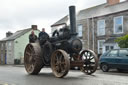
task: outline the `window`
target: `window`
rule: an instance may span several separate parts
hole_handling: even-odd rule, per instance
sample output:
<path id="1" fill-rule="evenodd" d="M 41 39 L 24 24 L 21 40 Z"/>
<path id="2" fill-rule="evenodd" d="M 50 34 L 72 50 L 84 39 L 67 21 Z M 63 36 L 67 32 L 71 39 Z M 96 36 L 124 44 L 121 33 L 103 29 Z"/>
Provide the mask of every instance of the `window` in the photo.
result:
<path id="1" fill-rule="evenodd" d="M 120 17 L 115 17 L 114 20 L 114 33 L 116 34 L 123 33 L 123 16 L 118 16 Z"/>
<path id="2" fill-rule="evenodd" d="M 7 50 L 7 43 L 5 43 L 5 50 Z"/>
<path id="3" fill-rule="evenodd" d="M 3 50 L 4 46 L 3 47 L 3 43 L 1 43 L 1 50 Z"/>
<path id="4" fill-rule="evenodd" d="M 82 25 L 78 25 L 78 37 L 82 37 L 83 33 L 82 32 L 83 26 Z"/>
<path id="5" fill-rule="evenodd" d="M 1 54 L 1 62 L 3 62 L 3 54 Z"/>
<path id="6" fill-rule="evenodd" d="M 110 54 L 109 52 L 107 56 L 113 57 L 117 57 L 118 50 L 112 50 L 111 52 L 110 50 Z"/>
<path id="7" fill-rule="evenodd" d="M 105 49 L 106 51 L 114 49 L 114 46 L 108 46 L 110 45 L 106 46 L 105 45 Z"/>
<path id="8" fill-rule="evenodd" d="M 103 45 L 105 41 L 106 40 L 98 40 L 98 54 L 102 54 L 103 52 Z"/>
<path id="9" fill-rule="evenodd" d="M 122 57 L 126 57 L 127 56 L 128 58 L 128 50 L 120 50 L 119 52 L 119 56 Z"/>
<path id="10" fill-rule="evenodd" d="M 8 47 L 10 51 L 11 49 L 12 43 L 10 42 L 8 42 Z"/>
<path id="11" fill-rule="evenodd" d="M 106 46 L 106 51 L 110 50 L 109 49 L 109 46 Z"/>
<path id="12" fill-rule="evenodd" d="M 99 20 L 97 23 L 97 31 L 98 35 L 105 35 L 105 20 Z"/>

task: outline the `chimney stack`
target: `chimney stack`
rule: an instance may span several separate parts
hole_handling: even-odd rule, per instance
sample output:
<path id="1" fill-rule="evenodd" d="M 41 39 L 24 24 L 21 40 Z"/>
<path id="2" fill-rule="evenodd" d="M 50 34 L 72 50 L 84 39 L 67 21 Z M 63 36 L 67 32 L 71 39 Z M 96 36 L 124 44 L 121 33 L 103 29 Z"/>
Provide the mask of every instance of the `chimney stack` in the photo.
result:
<path id="1" fill-rule="evenodd" d="M 33 25 L 30 27 L 34 30 L 37 30 L 37 25 Z"/>
<path id="2" fill-rule="evenodd" d="M 114 5 L 120 3 L 120 0 L 107 0 L 108 5 Z"/>
<path id="3" fill-rule="evenodd" d="M 7 32 L 6 33 L 6 37 L 10 37 L 9 36 L 13 35 L 13 33 L 9 31 Z"/>

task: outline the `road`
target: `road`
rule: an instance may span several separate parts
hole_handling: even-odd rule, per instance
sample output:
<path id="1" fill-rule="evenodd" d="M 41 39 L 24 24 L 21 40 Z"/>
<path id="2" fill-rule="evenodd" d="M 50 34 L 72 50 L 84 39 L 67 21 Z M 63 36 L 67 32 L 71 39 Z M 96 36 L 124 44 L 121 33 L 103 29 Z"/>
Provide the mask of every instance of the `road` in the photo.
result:
<path id="1" fill-rule="evenodd" d="M 65 78 L 55 78 L 50 68 L 43 68 L 40 73 L 39 75 L 28 75 L 25 70 L 23 66 L 0 66 L 0 85 L 128 85 L 128 73 L 119 73 L 116 71 L 112 71 L 105 73 L 100 70 L 97 70 L 97 72 L 90 76 L 88 75 L 86 75 L 79 71 L 73 71 L 71 70 Z"/>

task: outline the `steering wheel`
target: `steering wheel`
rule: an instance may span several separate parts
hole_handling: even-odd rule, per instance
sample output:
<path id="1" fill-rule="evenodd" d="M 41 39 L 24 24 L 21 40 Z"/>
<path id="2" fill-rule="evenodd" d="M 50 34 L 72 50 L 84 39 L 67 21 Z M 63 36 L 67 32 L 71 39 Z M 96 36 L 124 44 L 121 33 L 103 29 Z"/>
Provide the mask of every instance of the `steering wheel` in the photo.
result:
<path id="1" fill-rule="evenodd" d="M 56 30 L 55 30 L 52 35 L 52 37 L 58 37 L 59 36 L 59 32 Z"/>

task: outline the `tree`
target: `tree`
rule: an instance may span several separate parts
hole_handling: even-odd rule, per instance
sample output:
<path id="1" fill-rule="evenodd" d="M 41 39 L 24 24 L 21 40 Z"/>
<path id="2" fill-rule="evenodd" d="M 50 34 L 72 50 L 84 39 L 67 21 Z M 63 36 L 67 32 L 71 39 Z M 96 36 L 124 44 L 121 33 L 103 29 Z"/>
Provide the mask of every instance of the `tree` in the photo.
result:
<path id="1" fill-rule="evenodd" d="M 128 33 L 127 35 L 120 37 L 115 40 L 115 42 L 117 42 L 120 48 L 128 48 Z"/>

